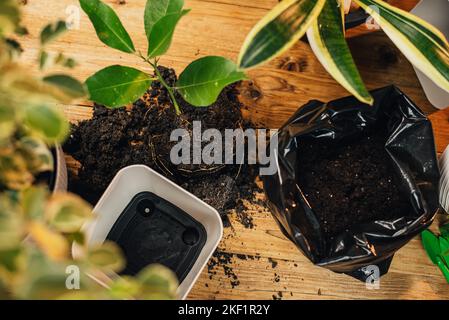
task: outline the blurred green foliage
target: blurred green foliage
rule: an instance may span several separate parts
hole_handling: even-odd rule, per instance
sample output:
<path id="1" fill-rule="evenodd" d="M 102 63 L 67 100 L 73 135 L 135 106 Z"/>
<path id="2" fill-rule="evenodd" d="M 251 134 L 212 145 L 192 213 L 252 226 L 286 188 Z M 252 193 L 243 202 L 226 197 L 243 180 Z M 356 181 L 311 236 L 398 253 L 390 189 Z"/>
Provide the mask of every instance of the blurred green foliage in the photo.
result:
<path id="1" fill-rule="evenodd" d="M 69 124 L 58 104 L 67 103 L 84 96 L 84 86 L 75 79 L 66 75 L 47 75 L 41 79 L 30 76 L 30 72 L 21 67 L 15 37 L 20 37 L 24 29 L 20 24 L 20 8 L 16 0 L 1 0 L 0 5 L 0 299 L 124 299 L 157 298 L 172 299 L 176 297 L 177 280 L 172 272 L 161 266 L 150 266 L 135 277 L 120 277 L 116 275 L 126 264 L 119 247 L 112 243 L 105 243 L 98 246 L 88 247 L 81 227 L 93 217 L 90 205 L 75 194 L 49 192 L 47 184 L 35 179 L 39 174 L 53 170 L 54 160 L 50 149 L 65 140 L 69 131 Z M 41 52 L 45 52 L 43 46 L 67 30 L 61 22 L 45 27 L 41 35 Z M 66 283 L 69 275 L 67 271 L 72 265 L 79 269 L 79 290 L 69 290 Z M 80 249 L 79 259 L 75 260 L 71 257 L 71 246 L 75 241 Z"/>

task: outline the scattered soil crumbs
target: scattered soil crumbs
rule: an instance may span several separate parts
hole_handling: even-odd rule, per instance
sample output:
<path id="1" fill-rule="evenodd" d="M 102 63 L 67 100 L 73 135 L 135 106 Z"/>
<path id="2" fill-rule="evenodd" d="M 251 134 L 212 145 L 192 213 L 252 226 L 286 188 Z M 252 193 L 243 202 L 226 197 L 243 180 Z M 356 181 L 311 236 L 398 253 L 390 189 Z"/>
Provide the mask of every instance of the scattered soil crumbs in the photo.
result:
<path id="1" fill-rule="evenodd" d="M 225 129 L 254 128 L 253 124 L 243 119 L 240 111 L 241 105 L 237 97 L 238 92 L 233 85 L 225 88 L 215 104 L 207 108 L 196 108 L 188 104 L 178 94 L 177 99 L 183 112 L 181 116 L 176 115 L 166 89 L 156 80 L 145 95 L 130 107 L 111 110 L 95 104 L 93 118 L 73 126 L 70 138 L 64 147 L 65 152 L 73 156 L 81 165 L 77 173 L 71 175 L 69 183 L 70 190 L 80 195 L 94 205 L 120 168 L 135 164 L 144 164 L 154 169 L 200 198 L 220 212 L 225 226 L 229 226 L 228 214 L 235 209 L 239 221 L 247 228 L 254 227 L 252 217 L 248 216 L 243 200 L 253 201 L 255 192 L 261 192 L 255 182 L 258 172 L 257 166 L 241 165 L 173 165 L 170 160 L 170 149 L 176 142 L 170 142 L 170 133 L 175 129 L 184 128 L 192 139 L 193 121 L 200 121 L 202 130 L 214 127 L 223 133 Z M 174 70 L 160 67 L 160 71 L 168 84 L 173 85 L 177 79 Z M 209 142 L 202 142 L 203 146 Z"/>
<path id="2" fill-rule="evenodd" d="M 268 260 L 271 264 L 272 268 L 276 268 L 278 264 L 278 262 L 271 258 L 268 258 Z"/>
<path id="3" fill-rule="evenodd" d="M 388 156 L 384 147 L 385 143 L 385 138 L 379 135 L 366 137 L 345 146 L 335 149 L 330 144 L 318 143 L 309 143 L 304 145 L 303 150 L 299 155 L 299 184 L 321 223 L 322 229 L 326 237 L 331 238 L 357 224 L 373 221 L 379 219 L 391 219 L 406 215 L 410 210 L 407 200 L 401 197 Z"/>
<path id="4" fill-rule="evenodd" d="M 232 262 L 232 258 L 234 257 L 234 254 L 216 250 L 211 258 L 208 263 L 208 267 L 209 279 L 212 279 L 217 273 L 216 267 L 220 267 L 223 268 L 224 274 L 229 279 L 232 289 L 241 284 L 237 276 L 234 272 L 232 267 L 230 266 Z"/>
<path id="5" fill-rule="evenodd" d="M 282 300 L 283 294 L 280 290 L 277 294 L 272 295 L 273 300 Z"/>

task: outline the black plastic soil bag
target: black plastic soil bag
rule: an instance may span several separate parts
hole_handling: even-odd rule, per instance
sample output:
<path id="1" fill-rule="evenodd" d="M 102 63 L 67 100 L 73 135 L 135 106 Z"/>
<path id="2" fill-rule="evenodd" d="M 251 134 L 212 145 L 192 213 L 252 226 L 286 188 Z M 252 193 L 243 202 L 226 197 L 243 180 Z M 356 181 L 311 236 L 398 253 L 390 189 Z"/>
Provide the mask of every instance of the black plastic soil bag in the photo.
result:
<path id="1" fill-rule="evenodd" d="M 364 268 L 370 265 L 378 266 L 381 276 L 388 271 L 394 253 L 431 224 L 438 209 L 438 191 L 439 172 L 431 123 L 413 102 L 396 87 L 391 86 L 372 91 L 375 102 L 374 106 L 363 105 L 354 98 L 349 97 L 333 101 L 326 104 L 319 101 L 312 101 L 300 108 L 278 132 L 277 165 L 278 173 L 271 175 L 262 176 L 265 191 L 270 209 L 285 235 L 292 240 L 313 263 L 339 273 L 345 273 L 364 281 L 371 275 L 372 268 Z M 399 190 L 403 196 L 410 201 L 410 212 L 401 217 L 388 221 L 375 221 L 358 224 L 338 234 L 330 240 L 324 236 L 323 230 L 313 208 L 309 204 L 297 181 L 298 167 L 298 157 L 304 142 L 312 140 L 338 146 L 349 139 L 357 139 L 361 136 L 383 129 L 387 137 L 385 146 Z"/>

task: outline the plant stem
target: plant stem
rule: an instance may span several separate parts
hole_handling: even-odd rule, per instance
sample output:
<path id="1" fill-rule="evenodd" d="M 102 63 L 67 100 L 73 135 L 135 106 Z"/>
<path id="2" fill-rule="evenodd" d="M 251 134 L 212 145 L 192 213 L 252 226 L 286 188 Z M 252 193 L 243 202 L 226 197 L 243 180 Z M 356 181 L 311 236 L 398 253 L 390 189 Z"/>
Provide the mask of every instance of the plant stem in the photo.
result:
<path id="1" fill-rule="evenodd" d="M 171 100 L 174 106 L 176 114 L 179 116 L 182 113 L 179 105 L 175 97 L 174 91 L 172 87 L 168 85 L 162 76 L 158 69 L 157 62 L 156 60 L 152 61 L 151 61 L 146 57 L 139 51 L 138 56 L 144 60 L 144 61 L 152 66 L 157 76 L 157 78 L 160 82 L 167 90 Z"/>
<path id="2" fill-rule="evenodd" d="M 179 116 L 181 113 L 181 111 L 174 94 L 173 88 L 168 85 L 163 78 L 159 71 L 157 67 L 157 64 L 154 64 L 155 71 L 161 83 L 167 90 L 172 101 L 177 115 Z"/>

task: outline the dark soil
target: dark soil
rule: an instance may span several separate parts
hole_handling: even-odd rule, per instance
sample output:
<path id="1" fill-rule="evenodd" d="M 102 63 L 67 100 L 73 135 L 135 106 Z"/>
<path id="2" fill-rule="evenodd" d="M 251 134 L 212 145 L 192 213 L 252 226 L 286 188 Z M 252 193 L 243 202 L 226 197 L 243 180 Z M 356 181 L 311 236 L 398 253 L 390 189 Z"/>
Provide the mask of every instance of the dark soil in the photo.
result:
<path id="1" fill-rule="evenodd" d="M 78 173 L 70 177 L 69 188 L 93 204 L 98 200 L 115 175 L 121 168 L 135 164 L 144 164 L 154 169 L 191 192 L 218 210 L 222 216 L 226 227 L 230 225 L 227 216 L 229 209 L 236 209 L 240 220 L 248 229 L 253 226 L 252 219 L 248 217 L 242 204 L 242 199 L 252 200 L 255 191 L 260 191 L 255 183 L 258 170 L 257 166 L 241 165 L 173 165 L 170 160 L 170 149 L 177 142 L 170 142 L 170 134 L 174 129 L 185 128 L 191 136 L 193 121 L 201 121 L 202 130 L 214 127 L 224 133 L 224 129 L 230 129 L 254 127 L 252 123 L 245 121 L 242 116 L 235 86 L 225 88 L 215 104 L 207 108 L 195 108 L 188 104 L 178 95 L 177 99 L 180 104 L 182 112 L 181 116 L 176 115 L 166 90 L 155 80 L 145 95 L 131 106 L 112 110 L 95 104 L 93 118 L 73 126 L 70 138 L 64 147 L 65 152 L 73 156 L 81 164 Z M 170 85 L 176 82 L 176 73 L 171 69 L 160 67 L 161 74 Z"/>
<path id="2" fill-rule="evenodd" d="M 374 221 L 380 219 L 387 220 L 406 215 L 410 210 L 408 202 L 400 194 L 391 166 L 390 160 L 384 147 L 386 139 L 380 135 L 365 137 L 357 141 L 335 149 L 331 144 L 319 143 L 306 143 L 299 155 L 299 184 L 320 222 L 325 236 L 331 238 L 357 224 Z"/>
<path id="3" fill-rule="evenodd" d="M 235 254 L 224 252 L 225 251 L 216 250 L 211 258 L 208 263 L 208 269 L 209 279 L 213 279 L 213 278 L 217 273 L 216 267 L 222 267 L 225 275 L 229 280 L 231 287 L 234 288 L 240 285 L 240 282 L 237 275 L 234 272 L 232 266 L 232 261 Z"/>

